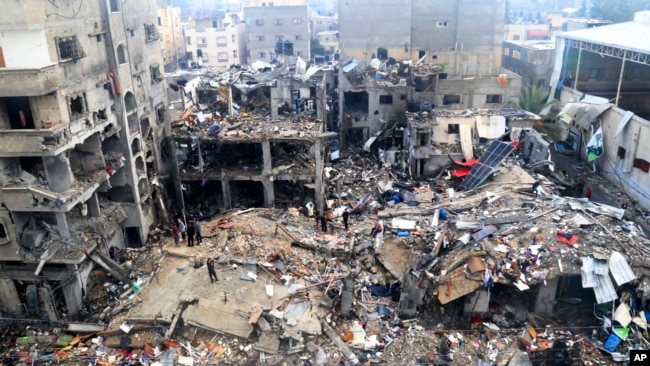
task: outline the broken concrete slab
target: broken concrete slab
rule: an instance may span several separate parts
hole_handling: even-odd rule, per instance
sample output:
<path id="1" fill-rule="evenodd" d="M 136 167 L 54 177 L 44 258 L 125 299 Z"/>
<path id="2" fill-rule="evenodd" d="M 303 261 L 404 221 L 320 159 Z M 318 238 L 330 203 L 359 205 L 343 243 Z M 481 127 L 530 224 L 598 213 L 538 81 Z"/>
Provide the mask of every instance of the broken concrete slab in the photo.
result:
<path id="1" fill-rule="evenodd" d="M 270 332 L 262 332 L 257 343 L 253 347 L 255 350 L 271 354 L 277 354 L 279 351 L 280 341 L 276 335 Z"/>
<path id="2" fill-rule="evenodd" d="M 206 299 L 202 298 L 197 305 L 189 306 L 184 312 L 182 316 L 185 323 L 191 325 L 200 327 L 218 332 L 224 334 L 228 334 L 242 338 L 249 338 L 253 331 L 253 325 L 248 323 L 248 317 L 239 316 L 240 307 L 233 301 L 226 301 L 219 299 Z"/>

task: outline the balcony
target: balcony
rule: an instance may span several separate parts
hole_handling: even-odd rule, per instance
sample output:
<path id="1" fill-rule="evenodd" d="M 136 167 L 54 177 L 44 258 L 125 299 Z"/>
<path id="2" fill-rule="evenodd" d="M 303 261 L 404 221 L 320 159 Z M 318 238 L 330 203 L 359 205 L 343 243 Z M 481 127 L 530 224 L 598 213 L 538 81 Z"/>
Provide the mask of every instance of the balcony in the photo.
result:
<path id="1" fill-rule="evenodd" d="M 7 147 L 0 152 L 0 157 L 54 156 L 66 150 L 83 141 L 95 133 L 107 130 L 115 130 L 115 124 L 110 122 L 110 120 L 101 120 L 89 127 L 84 121 L 79 120 L 69 124 L 61 124 L 45 129 L 22 129 L 0 130 L 0 145 Z"/>
<path id="2" fill-rule="evenodd" d="M 100 186 L 109 179 L 111 175 L 105 170 L 101 170 L 93 173 L 75 177 L 75 183 L 73 188 L 61 193 L 54 192 L 42 185 L 14 184 L 1 187 L 4 203 L 10 211 L 19 212 L 65 212 L 69 211 L 78 203 L 87 201 Z M 125 165 L 121 161 L 115 165 L 115 170 L 110 172 L 114 174 Z"/>
<path id="3" fill-rule="evenodd" d="M 0 80 L 3 80 L 0 84 L 0 97 L 29 96 L 35 96 L 48 94 L 57 91 L 64 80 L 63 70 L 56 63 L 38 68 L 0 68 Z"/>

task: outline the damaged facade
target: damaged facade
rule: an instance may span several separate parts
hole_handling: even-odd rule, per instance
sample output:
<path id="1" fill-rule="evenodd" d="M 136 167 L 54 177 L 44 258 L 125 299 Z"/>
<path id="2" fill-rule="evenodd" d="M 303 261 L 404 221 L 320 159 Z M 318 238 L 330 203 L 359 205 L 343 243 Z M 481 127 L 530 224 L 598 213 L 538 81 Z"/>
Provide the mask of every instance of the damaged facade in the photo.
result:
<path id="1" fill-rule="evenodd" d="M 418 2 L 375 1 L 340 4 L 339 41 L 342 49 L 339 73 L 340 102 L 339 111 L 343 145 L 363 143 L 386 123 L 403 121 L 403 112 L 408 103 L 424 101 L 434 107 L 454 109 L 480 108 L 492 105 L 517 104 L 519 96 L 520 78 L 515 74 L 501 67 L 504 1 L 472 2 L 457 8 L 456 1 L 443 2 L 434 7 Z M 363 22 L 359 21 L 358 14 L 363 14 Z M 407 14 L 397 19 L 394 14 Z"/>
<path id="2" fill-rule="evenodd" d="M 78 315 L 87 300 L 85 296 L 88 277 L 96 264 L 114 271 L 117 278 L 123 274 L 110 258 L 128 245 L 138 246 L 145 242 L 150 226 L 156 219 L 154 208 L 160 208 L 162 197 L 154 192 L 150 180 L 156 173 L 164 174 L 166 169 L 161 154 L 162 141 L 169 128 L 162 78 L 162 64 L 154 1 L 132 2 L 103 1 L 86 3 L 70 2 L 66 5 L 52 2 L 28 1 L 5 4 L 1 13 L 0 94 L 0 177 L 2 209 L 0 215 L 2 239 L 0 246 L 0 307 L 5 313 L 27 315 L 39 312 L 39 302 L 46 305 L 50 321 Z"/>
<path id="3" fill-rule="evenodd" d="M 322 178 L 323 161 L 329 154 L 329 135 L 323 133 L 323 120 L 329 116 L 326 95 L 331 73 L 320 69 L 300 70 L 295 76 L 284 67 L 271 71 L 259 72 L 249 66 L 240 70 L 234 69 L 214 77 L 203 76 L 196 90 L 196 101 L 173 125 L 177 164 L 177 181 L 183 192 L 178 192 L 188 209 L 209 212 L 241 206 L 265 207 L 309 199 L 315 202 L 322 202 Z M 209 196 L 211 201 L 199 208 L 200 198 Z M 186 95 L 190 89 L 182 89 Z"/>

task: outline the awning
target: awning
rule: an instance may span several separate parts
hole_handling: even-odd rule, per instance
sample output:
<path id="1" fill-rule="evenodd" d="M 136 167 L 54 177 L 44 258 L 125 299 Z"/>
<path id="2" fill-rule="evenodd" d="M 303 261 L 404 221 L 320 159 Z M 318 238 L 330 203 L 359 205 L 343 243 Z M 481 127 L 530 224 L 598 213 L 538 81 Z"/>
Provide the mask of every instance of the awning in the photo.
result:
<path id="1" fill-rule="evenodd" d="M 562 120 L 568 123 L 565 117 L 575 120 L 576 125 L 582 128 L 586 128 L 600 115 L 613 106 L 614 105 L 610 103 L 596 104 L 580 102 L 575 102 L 566 104 L 558 115 Z"/>

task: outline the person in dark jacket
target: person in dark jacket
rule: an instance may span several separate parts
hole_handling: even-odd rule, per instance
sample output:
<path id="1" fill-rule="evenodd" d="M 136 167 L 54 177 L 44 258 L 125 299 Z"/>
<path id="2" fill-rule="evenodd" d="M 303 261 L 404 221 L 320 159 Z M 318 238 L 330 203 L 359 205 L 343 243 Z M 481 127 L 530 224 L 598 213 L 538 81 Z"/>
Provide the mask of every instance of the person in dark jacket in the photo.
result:
<path id="1" fill-rule="evenodd" d="M 349 229 L 348 223 L 349 217 L 349 211 L 347 208 L 343 213 L 342 215 L 344 227 L 344 228 L 347 232 Z"/>
<path id="2" fill-rule="evenodd" d="M 215 269 L 215 266 L 214 259 L 209 257 L 206 263 L 211 283 L 218 282 L 219 282 Z"/>
<path id="3" fill-rule="evenodd" d="M 196 231 L 195 230 L 195 225 L 193 220 L 188 222 L 187 229 L 188 247 L 193 247 L 194 245 Z"/>

